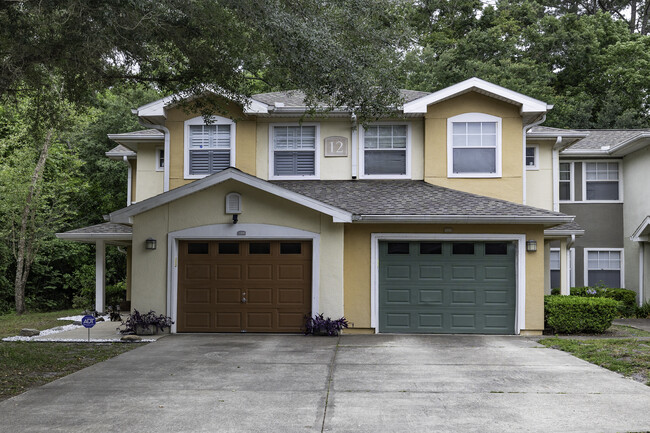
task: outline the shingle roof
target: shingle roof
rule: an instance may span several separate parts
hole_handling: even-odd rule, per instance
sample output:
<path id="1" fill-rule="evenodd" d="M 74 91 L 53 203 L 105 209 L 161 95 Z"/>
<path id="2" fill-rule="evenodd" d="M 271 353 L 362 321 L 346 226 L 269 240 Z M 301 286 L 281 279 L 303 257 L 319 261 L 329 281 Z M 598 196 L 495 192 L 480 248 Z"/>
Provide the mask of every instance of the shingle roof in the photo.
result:
<path id="1" fill-rule="evenodd" d="M 440 216 L 525 217 L 564 216 L 564 214 L 464 192 L 429 184 L 423 181 L 403 180 L 378 180 L 300 181 L 272 181 L 270 183 L 358 215 L 425 215 Z"/>
<path id="2" fill-rule="evenodd" d="M 108 156 L 113 156 L 130 155 L 134 155 L 137 153 L 132 150 L 122 145 L 119 145 L 106 152 L 107 157 Z"/>
<path id="3" fill-rule="evenodd" d="M 72 230 L 63 233 L 61 234 L 68 235 L 74 235 L 78 234 L 83 235 L 94 234 L 101 235 L 110 234 L 123 235 L 121 234 L 128 235 L 132 234 L 132 227 L 120 224 L 113 223 L 107 222 L 108 223 L 103 223 Z"/>
<path id="4" fill-rule="evenodd" d="M 157 137 L 164 138 L 164 134 L 160 131 L 155 129 L 144 129 L 146 130 L 141 130 L 130 132 L 114 134 L 111 134 L 111 136 L 119 137 L 120 136 L 132 136 L 153 137 Z"/>
<path id="5" fill-rule="evenodd" d="M 553 232 L 583 232 L 584 230 L 577 222 L 573 221 L 573 222 L 568 223 L 553 227 L 546 230 L 546 231 Z"/>
<path id="6" fill-rule="evenodd" d="M 536 126 L 527 130 L 527 134 L 532 135 L 541 134 L 539 135 L 546 134 L 564 135 L 568 134 L 573 135 L 582 135 L 586 132 L 577 130 L 569 129 L 556 128 L 543 126 Z"/>
<path id="7" fill-rule="evenodd" d="M 288 91 L 265 93 L 253 95 L 251 98 L 269 105 L 273 105 L 277 102 L 283 103 L 285 107 L 304 107 L 305 103 L 304 101 L 305 97 L 304 93 L 300 91 L 295 90 L 291 91 Z M 401 95 L 405 102 L 409 102 L 429 94 L 428 92 L 424 92 L 411 90 L 400 90 Z"/>
<path id="8" fill-rule="evenodd" d="M 587 137 L 579 141 L 570 147 L 568 150 L 584 149 L 587 150 L 600 150 L 604 147 L 607 149 L 631 140 L 645 133 L 645 134 L 650 133 L 650 130 L 614 130 L 601 130 L 598 129 L 594 130 L 578 130 L 576 131 L 587 133 Z"/>

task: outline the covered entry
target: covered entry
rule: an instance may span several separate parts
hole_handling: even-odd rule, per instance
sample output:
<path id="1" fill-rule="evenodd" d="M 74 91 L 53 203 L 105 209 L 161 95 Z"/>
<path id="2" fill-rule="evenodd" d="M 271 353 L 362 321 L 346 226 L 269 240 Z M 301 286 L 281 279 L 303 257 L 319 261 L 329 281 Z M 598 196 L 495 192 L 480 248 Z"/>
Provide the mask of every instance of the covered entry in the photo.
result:
<path id="1" fill-rule="evenodd" d="M 515 242 L 506 241 L 485 242 L 463 241 L 403 241 L 379 241 L 378 304 L 379 332 L 406 333 L 455 333 L 514 334 L 517 299 L 516 256 Z"/>
<path id="2" fill-rule="evenodd" d="M 179 242 L 178 303 L 178 332 L 300 332 L 306 315 L 310 315 L 311 310 L 312 258 L 312 242 L 295 240 L 207 241 L 192 240 Z"/>

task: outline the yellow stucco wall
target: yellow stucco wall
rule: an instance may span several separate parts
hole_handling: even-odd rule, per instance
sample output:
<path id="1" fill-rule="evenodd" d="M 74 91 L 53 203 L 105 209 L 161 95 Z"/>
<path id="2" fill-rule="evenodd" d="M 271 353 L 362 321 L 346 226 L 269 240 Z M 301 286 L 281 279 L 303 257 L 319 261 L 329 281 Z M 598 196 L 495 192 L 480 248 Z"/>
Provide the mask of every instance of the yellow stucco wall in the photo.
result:
<path id="1" fill-rule="evenodd" d="M 346 224 L 345 229 L 344 262 L 344 292 L 345 317 L 354 324 L 354 328 L 368 329 L 371 325 L 371 233 L 443 233 L 445 228 L 451 228 L 453 234 L 525 234 L 527 240 L 536 240 L 539 246 L 544 245 L 543 232 L 543 226 L 485 225 L 464 226 L 458 225 L 415 225 L 353 224 Z M 525 331 L 541 332 L 543 328 L 544 264 L 544 249 L 540 248 L 536 253 L 526 253 L 526 278 Z"/>
<path id="2" fill-rule="evenodd" d="M 134 182 L 132 177 L 132 188 L 135 192 L 134 202 L 139 202 L 159 194 L 163 193 L 163 171 L 156 171 L 156 148 L 163 147 L 157 143 L 140 143 L 138 147 L 136 173 L 137 182 Z"/>
<path id="3" fill-rule="evenodd" d="M 133 236 L 133 269 L 137 269 L 132 278 L 132 308 L 147 311 L 153 309 L 158 312 L 165 312 L 167 307 L 167 233 L 188 228 L 217 224 L 232 225 L 232 215 L 225 215 L 225 193 L 238 192 L 242 197 L 242 213 L 239 217 L 239 224 L 266 224 L 293 228 L 320 234 L 320 250 L 314 253 L 318 260 L 320 269 L 319 278 L 319 310 L 327 315 L 339 317 L 343 315 L 343 225 L 332 223 L 332 218 L 302 206 L 235 181 L 231 180 L 156 208 L 135 217 Z M 149 251 L 144 249 L 145 240 L 150 237 L 157 240 L 157 250 Z"/>
<path id="4" fill-rule="evenodd" d="M 553 210 L 553 189 L 552 166 L 552 148 L 555 142 L 543 141 L 527 141 L 527 146 L 536 146 L 538 149 L 538 169 L 526 169 L 526 192 L 527 190 L 526 204 L 532 206 L 549 210 Z"/>
<path id="5" fill-rule="evenodd" d="M 470 92 L 430 106 L 425 117 L 425 130 L 424 175 L 425 181 L 442 186 L 519 203 L 523 202 L 523 164 L 522 119 L 517 106 L 474 92 Z M 466 113 L 484 113 L 502 118 L 502 176 L 498 178 L 447 178 L 447 122 L 448 118 Z"/>

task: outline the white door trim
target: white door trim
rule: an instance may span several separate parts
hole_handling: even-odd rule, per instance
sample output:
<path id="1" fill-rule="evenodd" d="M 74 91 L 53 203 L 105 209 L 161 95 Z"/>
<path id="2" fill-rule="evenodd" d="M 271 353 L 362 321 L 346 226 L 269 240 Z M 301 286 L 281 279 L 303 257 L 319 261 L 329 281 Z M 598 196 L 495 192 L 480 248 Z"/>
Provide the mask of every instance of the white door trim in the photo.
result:
<path id="1" fill-rule="evenodd" d="M 438 240 L 443 241 L 513 241 L 517 243 L 516 260 L 516 290 L 515 333 L 519 335 L 521 330 L 525 328 L 526 269 L 525 258 L 526 251 L 525 246 L 526 234 L 437 234 L 415 233 L 371 233 L 371 325 L 378 334 L 379 308 L 379 241 L 393 240 L 418 241 Z"/>
<path id="2" fill-rule="evenodd" d="M 176 326 L 178 320 L 177 313 L 178 281 L 178 246 L 180 240 L 241 240 L 241 241 L 258 239 L 279 240 L 312 240 L 312 295 L 312 313 L 317 314 L 319 310 L 319 290 L 320 234 L 287 227 L 263 224 L 215 224 L 169 232 L 168 237 L 167 313 L 174 322 L 171 328 L 171 333 L 177 333 Z"/>

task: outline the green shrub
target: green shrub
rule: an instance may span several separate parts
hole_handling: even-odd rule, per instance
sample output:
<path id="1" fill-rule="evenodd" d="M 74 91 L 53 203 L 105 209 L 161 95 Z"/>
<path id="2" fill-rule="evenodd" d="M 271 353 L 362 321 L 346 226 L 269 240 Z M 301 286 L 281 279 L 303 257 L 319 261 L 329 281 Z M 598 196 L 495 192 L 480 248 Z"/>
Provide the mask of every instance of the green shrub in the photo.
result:
<path id="1" fill-rule="evenodd" d="M 635 317 L 639 318 L 650 318 L 650 301 L 646 301 L 642 306 L 636 307 Z"/>
<path id="2" fill-rule="evenodd" d="M 593 287 L 581 287 L 571 288 L 570 295 L 584 297 L 597 297 L 613 299 L 620 302 L 619 311 L 619 315 L 626 317 L 631 317 L 635 315 L 637 309 L 636 304 L 636 292 L 627 289 L 617 288 L 609 288 L 602 286 L 597 286 Z"/>
<path id="3" fill-rule="evenodd" d="M 550 329 L 556 333 L 562 333 L 569 334 L 586 332 L 587 333 L 602 333 L 610 327 L 613 319 L 617 317 L 619 309 L 619 302 L 612 299 L 602 298 L 595 298 L 575 296 L 545 296 L 544 304 L 545 306 L 545 327 Z"/>
<path id="4" fill-rule="evenodd" d="M 110 285 L 106 287 L 106 291 L 105 295 L 106 299 L 106 306 L 114 306 L 119 305 L 120 302 L 126 299 L 126 285 L 124 281 L 120 281 L 114 285 Z"/>
<path id="5" fill-rule="evenodd" d="M 561 293 L 560 288 L 552 288 L 551 291 L 551 295 L 560 295 Z"/>

